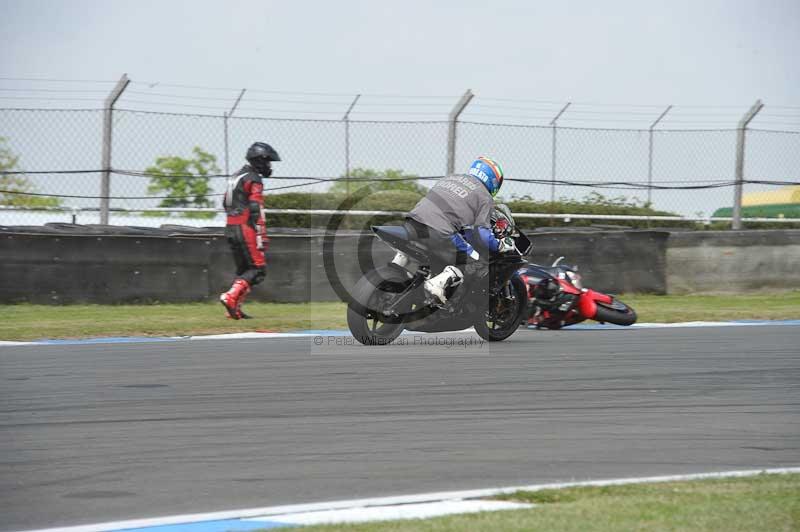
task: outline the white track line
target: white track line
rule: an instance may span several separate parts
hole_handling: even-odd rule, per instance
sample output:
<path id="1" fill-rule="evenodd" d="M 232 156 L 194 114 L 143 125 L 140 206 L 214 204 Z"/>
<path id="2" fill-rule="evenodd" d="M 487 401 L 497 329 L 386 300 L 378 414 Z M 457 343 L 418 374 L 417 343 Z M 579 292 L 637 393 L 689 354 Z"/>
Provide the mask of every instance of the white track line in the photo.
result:
<path id="1" fill-rule="evenodd" d="M 0 346 L 57 345 L 101 344 L 110 343 L 143 343 L 154 341 L 227 340 L 296 338 L 338 336 L 350 336 L 349 332 L 344 330 L 338 331 L 332 331 L 268 332 L 253 332 L 207 335 L 172 337 L 139 337 L 131 338 L 129 342 L 119 338 L 112 338 L 105 342 L 100 338 L 95 338 L 84 341 L 80 340 L 28 341 L 0 341 Z M 590 324 L 579 324 L 564 330 L 583 330 L 587 329 L 606 330 L 668 328 L 727 327 L 785 325 L 800 325 L 800 320 L 784 320 L 772 321 L 766 321 L 732 322 L 704 322 L 700 321 L 672 323 L 638 323 L 628 327 L 616 326 L 606 326 Z M 447 334 L 474 333 L 474 329 L 470 328 L 459 331 L 450 331 L 446 333 L 430 333 L 433 334 Z M 402 334 L 420 334 L 413 331 L 406 331 Z"/>
<path id="2" fill-rule="evenodd" d="M 761 474 L 783 474 L 800 473 L 800 467 L 762 469 L 677 475 L 553 483 L 459 491 L 439 492 L 399 496 L 336 501 L 318 503 L 287 505 L 196 514 L 190 514 L 157 518 L 130 520 L 78 526 L 41 529 L 28 532 L 103 532 L 128 529 L 231 519 L 249 519 L 297 513 L 407 504 L 472 499 L 488 497 L 520 491 L 531 491 L 588 486 L 605 486 L 631 484 L 745 477 Z"/>
<path id="3" fill-rule="evenodd" d="M 425 519 L 444 516 L 470 513 L 525 509 L 532 508 L 532 504 L 514 502 L 490 500 L 450 500 L 443 501 L 383 506 L 358 507 L 335 510 L 330 510 L 306 512 L 298 512 L 241 520 L 243 522 L 252 522 L 281 523 L 293 526 L 300 526 L 322 524 L 357 523 L 407 519 Z"/>

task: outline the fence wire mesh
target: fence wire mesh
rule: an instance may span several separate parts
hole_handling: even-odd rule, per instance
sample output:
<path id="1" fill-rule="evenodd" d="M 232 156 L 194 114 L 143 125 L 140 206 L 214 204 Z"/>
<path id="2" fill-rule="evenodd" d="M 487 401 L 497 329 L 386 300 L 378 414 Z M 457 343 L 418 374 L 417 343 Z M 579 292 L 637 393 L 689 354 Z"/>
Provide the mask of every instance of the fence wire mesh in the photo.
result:
<path id="1" fill-rule="evenodd" d="M 219 209 L 225 174 L 237 171 L 244 162 L 243 154 L 252 142 L 260 139 L 276 146 L 283 160 L 275 165 L 275 174 L 266 185 L 267 194 L 328 191 L 332 181 L 358 169 L 395 170 L 428 179 L 445 174 L 447 162 L 448 121 L 426 121 L 254 118 L 117 109 L 113 112 L 110 202 L 112 224 L 150 225 L 175 221 L 174 217 L 134 217 L 123 211 L 159 208 L 168 192 L 153 189 L 148 171 L 163 157 L 193 158 L 196 147 L 214 158 L 208 166 L 208 200 Z M 476 156 L 488 155 L 502 162 L 508 179 L 501 193 L 503 199 L 530 198 L 540 201 L 581 199 L 594 192 L 683 216 L 709 216 L 718 208 L 733 205 L 737 130 L 609 129 L 523 125 L 459 121 L 456 130 L 456 171 L 464 171 Z M 52 222 L 98 223 L 104 110 L 92 109 L 0 109 L 0 172 L 0 225 L 33 225 Z M 753 129 L 746 132 L 744 175 L 745 183 L 744 194 L 781 189 L 777 182 L 800 182 L 800 132 Z M 179 223 L 214 225 L 223 223 L 221 216 L 193 220 L 182 216 Z M 421 178 L 420 185 L 430 186 L 434 180 Z"/>

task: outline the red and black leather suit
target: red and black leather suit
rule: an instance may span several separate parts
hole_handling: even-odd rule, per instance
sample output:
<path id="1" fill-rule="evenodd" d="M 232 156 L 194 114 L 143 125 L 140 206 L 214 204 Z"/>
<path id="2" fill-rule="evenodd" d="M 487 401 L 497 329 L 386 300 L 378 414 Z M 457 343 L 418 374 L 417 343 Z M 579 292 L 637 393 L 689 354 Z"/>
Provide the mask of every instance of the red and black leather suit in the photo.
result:
<path id="1" fill-rule="evenodd" d="M 266 275 L 265 253 L 268 243 L 264 218 L 261 212 L 263 204 L 263 188 L 262 175 L 249 165 L 245 165 L 241 170 L 229 177 L 223 203 L 227 216 L 225 234 L 235 259 L 237 279 L 243 279 L 250 286 L 260 283 Z"/>
<path id="2" fill-rule="evenodd" d="M 242 311 L 242 305 L 252 286 L 261 282 L 266 274 L 265 252 L 268 242 L 262 209 L 263 205 L 263 184 L 262 179 L 270 177 L 272 173 L 271 162 L 281 160 L 278 154 L 268 143 L 256 142 L 248 149 L 245 157 L 249 164 L 228 178 L 223 204 L 227 214 L 227 220 L 225 232 L 234 256 L 236 267 L 236 278 L 228 291 L 220 295 L 220 301 L 225 308 L 228 317 L 236 320 L 250 317 Z"/>

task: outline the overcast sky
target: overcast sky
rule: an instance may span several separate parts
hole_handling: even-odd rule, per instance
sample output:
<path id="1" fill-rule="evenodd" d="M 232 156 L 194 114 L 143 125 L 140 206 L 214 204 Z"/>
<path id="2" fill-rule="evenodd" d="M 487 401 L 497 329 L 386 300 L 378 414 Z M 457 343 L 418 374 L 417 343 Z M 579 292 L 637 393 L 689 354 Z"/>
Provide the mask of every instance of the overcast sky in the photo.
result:
<path id="1" fill-rule="evenodd" d="M 467 87 L 482 96 L 648 104 L 748 105 L 760 97 L 769 105 L 800 105 L 800 1 L 776 0 L 565 1 L 460 0 L 456 1 L 272 1 L 229 1 L 0 0 L 0 76 L 116 79 L 125 71 L 134 79 L 199 85 L 301 91 L 460 95 Z"/>
<path id="2" fill-rule="evenodd" d="M 117 108 L 141 110 L 141 99 L 153 104 L 149 110 L 212 115 L 218 118 L 197 122 L 127 115 L 116 122 L 114 166 L 141 170 L 162 154 L 187 153 L 198 144 L 222 158 L 222 115 L 232 104 L 239 90 L 199 92 L 174 85 L 249 89 L 235 116 L 341 119 L 354 94 L 365 93 L 352 117 L 358 120 L 443 120 L 458 97 L 468 88 L 477 94 L 461 121 L 546 124 L 566 101 L 574 102 L 558 125 L 647 129 L 667 104 L 677 105 L 658 126 L 663 129 L 731 129 L 758 97 L 767 104 L 752 127 L 800 131 L 800 0 L 549 1 L 475 0 L 443 1 L 230 1 L 0 0 L 0 95 L 0 107 L 80 106 L 97 109 L 115 80 L 126 72 L 133 81 Z M 94 168 L 99 160 L 99 120 L 85 126 L 72 115 L 59 115 L 58 127 L 34 113 L 9 114 L 1 129 L 27 169 Z M 445 128 L 434 125 L 378 127 L 365 122 L 353 131 L 352 164 L 377 168 L 400 168 L 422 175 L 441 175 L 445 162 Z M 643 179 L 648 167 L 647 137 L 637 133 L 575 132 L 559 134 L 559 177 L 565 179 Z M 276 176 L 340 176 L 345 165 L 341 124 L 273 122 L 267 135 L 285 157 Z M 492 152 L 515 177 L 551 177 L 551 131 L 465 126 L 461 129 L 457 164 L 464 166 L 478 153 Z M 659 136 L 655 150 L 654 179 L 730 179 L 734 168 L 734 132 Z M 796 135 L 750 137 L 746 171 L 759 178 L 788 179 L 797 175 Z M 667 191 L 653 195 L 658 207 L 691 213 L 730 204 L 728 190 L 691 194 Z M 232 125 L 231 148 L 235 161 L 253 139 L 264 135 L 263 124 L 242 119 Z M 107 80 L 109 84 L 15 82 L 11 78 Z M 410 105 L 375 95 L 447 97 L 409 100 L 421 116 L 409 117 Z M 116 193 L 137 193 L 119 178 Z M 265 95 L 257 90 L 326 94 Z M 564 189 L 557 194 L 583 195 L 587 189 Z M 64 97 L 77 94 L 77 101 L 28 99 Z M 64 146 L 54 158 L 50 145 Z M 532 195 L 550 194 L 543 186 Z"/>

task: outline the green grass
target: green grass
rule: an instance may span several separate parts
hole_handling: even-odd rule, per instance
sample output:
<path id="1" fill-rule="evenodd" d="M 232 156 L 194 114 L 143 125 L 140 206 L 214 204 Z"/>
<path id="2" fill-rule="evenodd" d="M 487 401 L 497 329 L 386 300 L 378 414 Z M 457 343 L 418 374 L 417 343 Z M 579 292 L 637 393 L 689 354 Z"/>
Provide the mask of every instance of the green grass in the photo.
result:
<path id="1" fill-rule="evenodd" d="M 570 532 L 667 531 L 715 531 L 728 532 L 751 531 L 800 531 L 800 475 L 763 475 L 746 478 L 645 484 L 605 487 L 590 487 L 523 492 L 501 497 L 505 500 L 535 503 L 536 507 L 531 509 L 469 514 L 423 520 L 412 520 L 352 525 L 331 525 L 302 528 L 308 532 L 346 531 L 351 532 L 385 532 L 424 531 L 434 532 L 469 531 L 547 531 Z"/>
<path id="2" fill-rule="evenodd" d="M 113 336 L 171 336 L 259 331 L 286 331 L 308 329 L 346 329 L 345 304 L 336 302 L 304 304 L 253 303 L 246 304 L 246 311 L 256 319 L 235 321 L 226 319 L 221 305 L 214 303 L 132 305 L 72 305 L 58 306 L 22 304 L 0 306 L 0 340 L 26 340 L 46 338 L 71 338 Z M 713 321 L 741 319 L 800 319 L 800 291 L 777 293 L 762 293 L 739 295 L 700 295 L 678 296 L 629 295 L 620 298 L 635 309 L 641 322 Z"/>
<path id="3" fill-rule="evenodd" d="M 0 306 L 0 340 L 26 340 L 46 338 L 76 338 L 114 336 L 173 336 L 261 331 L 286 331 L 308 329 L 341 329 L 346 327 L 345 315 L 346 307 L 343 303 L 286 304 L 270 303 L 248 303 L 245 307 L 246 312 L 255 318 L 248 320 L 231 320 L 226 318 L 224 308 L 218 303 L 195 303 L 189 304 L 117 305 L 76 305 L 54 306 L 21 304 Z"/>
<path id="4" fill-rule="evenodd" d="M 769 320 L 800 319 L 800 290 L 779 292 L 760 292 L 743 294 L 689 295 L 658 296 L 654 295 L 624 295 L 619 297 L 635 309 L 640 322 L 651 322 L 668 323 L 688 321 L 724 321 L 746 319 Z"/>

